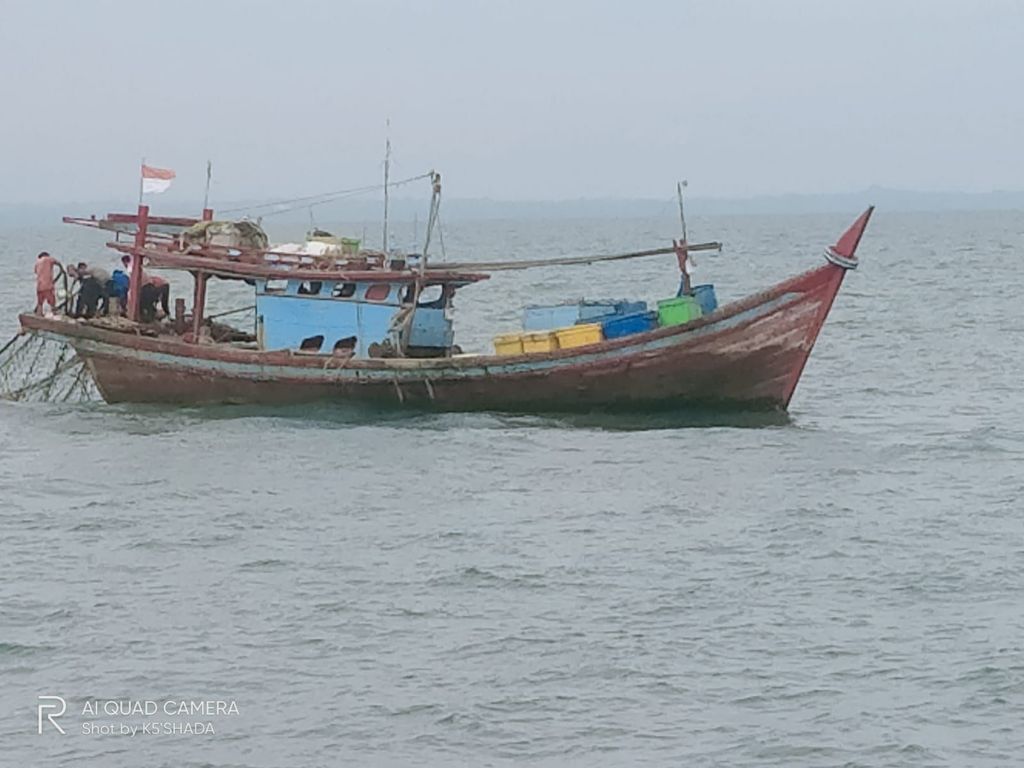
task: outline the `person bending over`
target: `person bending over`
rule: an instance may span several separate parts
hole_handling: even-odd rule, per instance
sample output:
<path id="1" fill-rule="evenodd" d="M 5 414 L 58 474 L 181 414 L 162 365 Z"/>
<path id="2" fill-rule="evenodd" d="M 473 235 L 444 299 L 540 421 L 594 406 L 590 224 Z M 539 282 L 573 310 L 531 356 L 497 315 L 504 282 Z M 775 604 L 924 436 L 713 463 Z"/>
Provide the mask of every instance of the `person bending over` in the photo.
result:
<path id="1" fill-rule="evenodd" d="M 160 277 L 143 273 L 140 294 L 140 314 L 144 322 L 152 322 L 157 316 L 157 305 L 159 305 L 164 317 L 170 316 L 169 301 L 169 285 L 167 281 Z"/>
<path id="2" fill-rule="evenodd" d="M 80 262 L 77 266 L 69 269 L 70 274 L 79 280 L 80 286 L 74 312 L 75 317 L 93 318 L 96 314 L 101 299 L 103 303 L 103 315 L 107 312 L 109 304 L 109 296 L 107 288 L 111 278 L 110 273 L 99 267 L 89 267 L 85 262 Z"/>

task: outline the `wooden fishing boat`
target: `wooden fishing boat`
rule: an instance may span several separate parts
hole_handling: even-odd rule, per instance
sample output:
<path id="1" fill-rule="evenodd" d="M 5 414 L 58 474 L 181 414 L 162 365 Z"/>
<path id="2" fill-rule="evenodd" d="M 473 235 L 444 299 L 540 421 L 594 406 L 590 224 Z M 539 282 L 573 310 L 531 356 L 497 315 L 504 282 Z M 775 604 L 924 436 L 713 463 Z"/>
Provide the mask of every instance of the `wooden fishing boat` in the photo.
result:
<path id="1" fill-rule="evenodd" d="M 564 349 L 514 354 L 461 354 L 450 331 L 454 291 L 489 277 L 489 266 L 428 264 L 426 258 L 374 251 L 312 255 L 190 239 L 187 235 L 214 218 L 208 209 L 201 219 L 152 217 L 142 204 L 136 213 L 69 221 L 120 234 L 109 246 L 132 257 L 130 302 L 127 319 L 20 316 L 22 331 L 69 343 L 86 366 L 106 402 L 185 404 L 351 402 L 457 411 L 553 412 L 583 410 L 646 410 L 687 407 L 785 410 L 789 405 L 807 361 L 847 271 L 857 266 L 856 251 L 873 209 L 867 209 L 825 254 L 824 264 L 688 322 Z M 256 326 L 251 334 L 220 341 L 204 317 L 207 283 L 210 276 L 251 283 L 255 292 Z M 144 262 L 148 268 L 183 270 L 193 274 L 195 287 L 190 314 L 179 299 L 174 320 L 158 324 L 140 322 L 139 294 Z M 683 242 L 640 254 L 675 253 L 682 265 L 695 246 Z M 430 290 L 440 297 L 427 302 Z"/>

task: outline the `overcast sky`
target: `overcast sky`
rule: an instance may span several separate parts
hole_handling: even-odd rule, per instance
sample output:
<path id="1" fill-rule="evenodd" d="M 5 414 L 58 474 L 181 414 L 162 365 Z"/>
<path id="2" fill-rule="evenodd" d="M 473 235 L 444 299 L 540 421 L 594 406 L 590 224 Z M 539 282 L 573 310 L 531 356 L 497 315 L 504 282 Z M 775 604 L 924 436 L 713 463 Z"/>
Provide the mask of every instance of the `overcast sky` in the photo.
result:
<path id="1" fill-rule="evenodd" d="M 174 194 L 201 196 L 205 161 L 214 160 L 215 199 L 285 197 L 374 183 L 380 174 L 386 119 L 390 118 L 395 177 L 440 169 L 448 196 L 538 200 L 589 197 L 666 197 L 684 176 L 697 196 L 741 196 L 767 193 L 848 191 L 875 185 L 933 190 L 1020 189 L 1024 184 L 1024 2 L 1013 0 L 784 0 L 733 2 L 722 0 L 521 0 L 396 2 L 365 0 L 55 2 L 0 0 L 0 203 L 133 198 L 140 159 L 178 171 Z"/>

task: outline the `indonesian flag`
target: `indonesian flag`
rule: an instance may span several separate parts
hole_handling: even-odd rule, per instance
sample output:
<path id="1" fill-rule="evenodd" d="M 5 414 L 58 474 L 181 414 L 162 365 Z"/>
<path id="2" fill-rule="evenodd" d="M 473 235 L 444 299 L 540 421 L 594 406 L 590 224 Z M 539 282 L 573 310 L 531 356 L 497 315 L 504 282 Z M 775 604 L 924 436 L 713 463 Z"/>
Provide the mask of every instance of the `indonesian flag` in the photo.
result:
<path id="1" fill-rule="evenodd" d="M 142 176 L 142 189 L 143 193 L 150 193 L 157 194 L 166 191 L 175 177 L 175 171 L 168 169 L 164 169 L 152 167 L 143 164 L 141 168 Z"/>

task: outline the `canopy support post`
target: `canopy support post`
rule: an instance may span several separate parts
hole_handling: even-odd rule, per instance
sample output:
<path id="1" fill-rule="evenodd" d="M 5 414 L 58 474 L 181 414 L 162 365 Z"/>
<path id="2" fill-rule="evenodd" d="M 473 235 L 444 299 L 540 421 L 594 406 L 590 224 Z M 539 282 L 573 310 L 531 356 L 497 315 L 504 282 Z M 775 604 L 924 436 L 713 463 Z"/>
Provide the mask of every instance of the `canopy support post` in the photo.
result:
<path id="1" fill-rule="evenodd" d="M 194 294 L 192 331 L 193 343 L 199 343 L 205 306 L 207 282 L 209 275 L 203 272 L 194 272 L 195 285 Z"/>
<path id="2" fill-rule="evenodd" d="M 137 214 L 137 227 L 135 236 L 134 249 L 132 254 L 129 289 L 129 299 L 128 316 L 131 321 L 138 322 L 140 314 L 142 267 L 142 251 L 145 247 L 148 227 L 149 207 L 140 203 Z"/>

